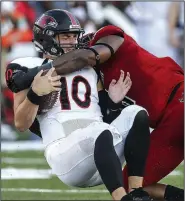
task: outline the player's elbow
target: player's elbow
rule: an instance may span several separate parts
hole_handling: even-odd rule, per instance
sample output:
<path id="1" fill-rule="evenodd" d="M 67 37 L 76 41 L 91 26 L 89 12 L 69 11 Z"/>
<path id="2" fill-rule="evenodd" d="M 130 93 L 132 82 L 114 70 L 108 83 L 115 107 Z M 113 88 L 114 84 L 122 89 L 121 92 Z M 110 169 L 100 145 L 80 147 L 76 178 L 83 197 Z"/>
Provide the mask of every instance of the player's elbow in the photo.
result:
<path id="1" fill-rule="evenodd" d="M 15 120 L 14 123 L 17 130 L 21 132 L 24 132 L 28 129 L 26 125 L 20 121 L 19 120 Z"/>

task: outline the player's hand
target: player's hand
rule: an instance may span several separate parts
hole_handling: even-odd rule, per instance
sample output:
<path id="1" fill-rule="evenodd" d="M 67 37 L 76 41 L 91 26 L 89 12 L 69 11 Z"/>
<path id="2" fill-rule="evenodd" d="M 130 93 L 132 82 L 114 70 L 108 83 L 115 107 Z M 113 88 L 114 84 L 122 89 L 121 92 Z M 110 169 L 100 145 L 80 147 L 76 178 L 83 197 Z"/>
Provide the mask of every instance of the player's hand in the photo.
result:
<path id="1" fill-rule="evenodd" d="M 47 73 L 46 75 L 42 76 L 43 70 L 40 71 L 35 77 L 32 83 L 32 90 L 39 96 L 47 95 L 48 94 L 54 91 L 60 91 L 61 89 L 61 81 L 60 83 L 61 76 L 59 75 L 52 76 L 52 74 L 54 74 L 55 69 L 53 68 L 51 68 Z"/>
<path id="2" fill-rule="evenodd" d="M 120 78 L 119 78 L 117 82 L 115 79 L 112 80 L 109 86 L 109 88 L 108 92 L 109 96 L 113 102 L 118 103 L 123 100 L 125 96 L 131 87 L 132 83 L 131 78 L 130 80 L 130 75 L 127 71 L 127 74 L 124 80 L 124 71 L 121 70 Z"/>

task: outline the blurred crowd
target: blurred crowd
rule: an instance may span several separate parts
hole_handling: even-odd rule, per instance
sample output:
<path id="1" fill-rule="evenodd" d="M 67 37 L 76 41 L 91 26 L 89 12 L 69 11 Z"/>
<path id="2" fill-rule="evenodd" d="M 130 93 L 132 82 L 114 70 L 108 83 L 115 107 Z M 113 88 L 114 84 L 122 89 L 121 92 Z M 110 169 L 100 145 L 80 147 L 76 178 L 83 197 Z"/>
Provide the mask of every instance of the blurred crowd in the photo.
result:
<path id="1" fill-rule="evenodd" d="M 1 140 L 14 140 L 18 139 L 18 135 L 14 128 L 13 117 L 13 95 L 7 88 L 4 74 L 7 64 L 16 58 L 30 56 L 38 56 L 32 41 L 32 27 L 36 19 L 44 12 L 51 9 L 55 9 L 59 8 L 68 10 L 76 16 L 80 22 L 86 33 L 94 32 L 103 26 L 111 24 L 121 27 L 125 32 L 133 37 L 142 47 L 158 57 L 162 57 L 169 56 L 173 59 L 184 69 L 184 33 L 184 2 L 144 2 L 110 1 L 95 2 L 77 1 L 72 2 L 68 1 L 7 1 L 1 3 L 1 40 L 2 44 L 1 71 L 1 85 L 2 89 L 1 104 L 1 115 L 2 119 L 1 130 Z M 35 138 L 30 133 L 30 139 Z"/>

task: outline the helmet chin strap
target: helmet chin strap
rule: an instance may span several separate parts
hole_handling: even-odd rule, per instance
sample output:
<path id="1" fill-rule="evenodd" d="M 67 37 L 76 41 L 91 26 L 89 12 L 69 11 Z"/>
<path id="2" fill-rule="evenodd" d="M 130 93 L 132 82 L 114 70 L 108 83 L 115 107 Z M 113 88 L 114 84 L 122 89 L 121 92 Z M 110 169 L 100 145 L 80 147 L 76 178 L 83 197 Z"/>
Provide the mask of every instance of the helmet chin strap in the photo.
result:
<path id="1" fill-rule="evenodd" d="M 47 54 L 47 52 L 42 48 L 44 47 L 40 45 L 37 41 L 33 39 L 32 42 L 34 43 L 35 47 L 39 49 L 39 50 L 45 54 Z"/>
<path id="2" fill-rule="evenodd" d="M 48 55 L 55 56 L 59 56 L 65 53 L 62 47 L 61 48 L 59 44 L 53 37 L 50 41 L 50 44 L 48 43 L 47 42 L 45 46 L 43 43 L 43 48 L 47 54 L 48 53 L 50 54 Z"/>
<path id="3" fill-rule="evenodd" d="M 56 57 L 66 53 L 67 52 L 71 51 L 75 49 L 77 49 L 82 48 L 80 44 L 81 37 L 80 36 L 80 32 L 77 39 L 77 43 L 75 44 L 60 44 L 60 39 L 58 34 L 57 33 L 58 41 L 53 37 L 55 36 L 51 36 L 41 33 L 43 34 L 38 34 L 36 39 L 33 39 L 32 42 L 34 42 L 35 46 L 36 47 L 42 52 L 47 55 L 50 56 L 54 56 Z M 65 53 L 65 48 L 69 48 L 72 50 L 67 51 Z"/>

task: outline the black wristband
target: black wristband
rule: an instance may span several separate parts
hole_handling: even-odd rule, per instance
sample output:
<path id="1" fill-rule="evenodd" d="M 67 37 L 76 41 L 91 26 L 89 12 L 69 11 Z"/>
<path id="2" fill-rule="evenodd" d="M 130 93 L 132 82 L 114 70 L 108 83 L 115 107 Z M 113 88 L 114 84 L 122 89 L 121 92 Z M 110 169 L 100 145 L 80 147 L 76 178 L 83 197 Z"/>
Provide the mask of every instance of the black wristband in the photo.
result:
<path id="1" fill-rule="evenodd" d="M 122 101 L 121 101 L 118 103 L 114 103 L 108 95 L 108 108 L 113 111 L 116 111 L 120 109 L 122 105 Z"/>
<path id="2" fill-rule="evenodd" d="M 31 87 L 27 94 L 27 97 L 30 102 L 36 105 L 39 105 L 40 103 L 41 96 L 38 96 L 32 89 Z"/>
<path id="3" fill-rule="evenodd" d="M 96 63 L 95 67 L 97 67 L 97 69 L 100 63 L 100 56 L 98 52 L 94 49 L 90 47 L 87 48 L 83 48 L 86 49 L 91 50 L 95 55 Z"/>
<path id="4" fill-rule="evenodd" d="M 111 58 L 114 54 L 115 53 L 113 48 L 109 45 L 105 43 L 97 43 L 94 45 L 103 45 L 107 47 L 107 49 L 108 47 L 111 53 Z"/>

